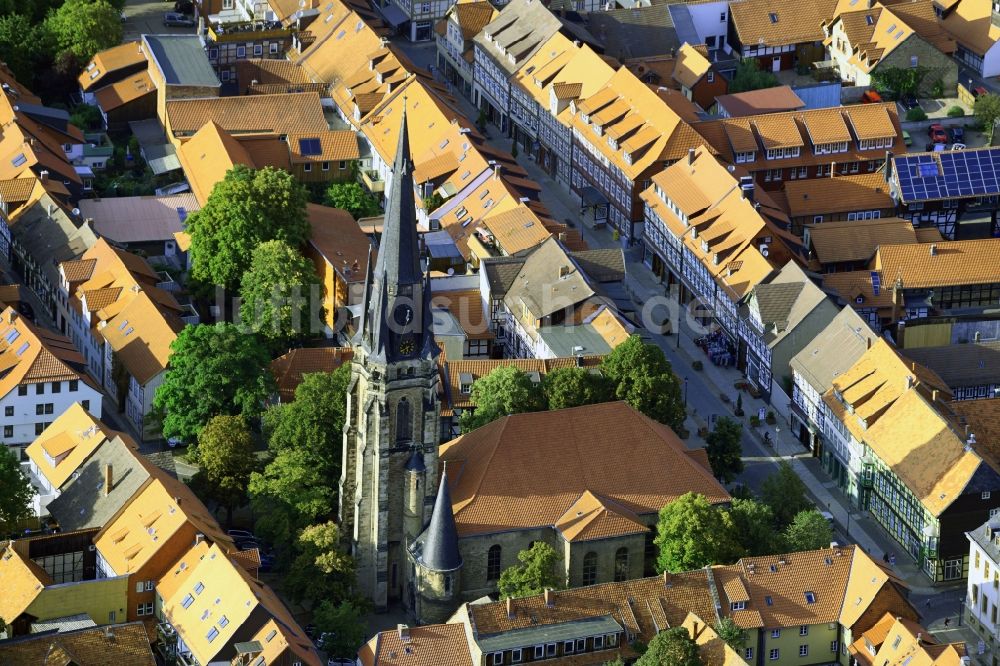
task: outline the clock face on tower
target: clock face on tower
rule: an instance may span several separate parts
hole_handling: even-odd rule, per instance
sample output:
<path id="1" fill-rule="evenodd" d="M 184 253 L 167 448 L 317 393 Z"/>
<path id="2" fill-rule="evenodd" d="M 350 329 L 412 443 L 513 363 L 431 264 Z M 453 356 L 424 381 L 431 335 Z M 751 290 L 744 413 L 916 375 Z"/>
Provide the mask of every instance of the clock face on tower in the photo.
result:
<path id="1" fill-rule="evenodd" d="M 408 335 L 401 339 L 398 345 L 398 350 L 401 355 L 406 356 L 412 355 L 416 350 L 416 344 L 412 336 Z"/>

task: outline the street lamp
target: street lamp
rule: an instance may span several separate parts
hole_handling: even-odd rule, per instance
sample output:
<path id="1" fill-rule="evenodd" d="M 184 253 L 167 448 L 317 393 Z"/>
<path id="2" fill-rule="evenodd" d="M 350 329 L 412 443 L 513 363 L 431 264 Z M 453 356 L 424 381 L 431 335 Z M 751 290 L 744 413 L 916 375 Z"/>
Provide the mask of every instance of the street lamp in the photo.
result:
<path id="1" fill-rule="evenodd" d="M 775 428 L 775 454 L 780 457 L 780 444 L 779 440 L 781 428 L 776 425 Z"/>
<path id="2" fill-rule="evenodd" d="M 688 399 L 688 378 L 686 375 L 684 378 L 684 391 L 683 395 L 684 405 L 687 409 Z"/>

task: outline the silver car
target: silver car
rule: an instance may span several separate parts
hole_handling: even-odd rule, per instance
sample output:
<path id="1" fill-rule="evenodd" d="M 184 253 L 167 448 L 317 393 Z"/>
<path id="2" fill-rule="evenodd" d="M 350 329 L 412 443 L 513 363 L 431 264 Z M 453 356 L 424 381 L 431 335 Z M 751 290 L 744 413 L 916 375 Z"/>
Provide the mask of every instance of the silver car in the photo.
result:
<path id="1" fill-rule="evenodd" d="M 194 20 L 180 13 L 172 12 L 166 12 L 163 16 L 163 25 L 167 27 L 175 26 L 178 27 L 191 27 L 195 25 Z"/>

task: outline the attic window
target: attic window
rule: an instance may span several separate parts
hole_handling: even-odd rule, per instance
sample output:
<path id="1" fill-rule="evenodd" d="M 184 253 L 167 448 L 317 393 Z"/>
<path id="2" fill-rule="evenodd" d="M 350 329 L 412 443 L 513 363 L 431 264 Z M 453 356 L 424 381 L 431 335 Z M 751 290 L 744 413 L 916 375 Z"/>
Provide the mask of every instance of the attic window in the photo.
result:
<path id="1" fill-rule="evenodd" d="M 27 159 L 23 153 L 19 153 L 12 161 L 12 165 L 15 167 L 19 167 L 23 165 L 27 162 Z"/>
<path id="2" fill-rule="evenodd" d="M 896 24 L 893 24 L 889 26 L 889 27 L 886 31 L 887 34 L 891 34 L 896 28 L 897 27 Z"/>
<path id="3" fill-rule="evenodd" d="M 205 586 L 204 586 L 203 582 L 199 581 L 194 588 L 195 593 L 200 595 L 203 591 Z"/>
<path id="4" fill-rule="evenodd" d="M 124 333 L 125 338 L 126 337 L 130 335 L 130 334 L 134 332 L 134 328 L 133 327 L 129 327 Z"/>
<path id="5" fill-rule="evenodd" d="M 182 607 L 185 609 L 189 608 L 193 603 L 194 599 L 193 595 L 189 594 L 182 600 Z"/>
<path id="6" fill-rule="evenodd" d="M 467 170 L 461 176 L 461 180 L 463 180 L 463 181 L 468 178 L 471 174 L 471 172 Z"/>
<path id="7" fill-rule="evenodd" d="M 873 16 L 869 14 L 870 15 L 866 15 L 866 21 L 867 25 L 872 25 L 874 24 L 874 20 Z"/>
<path id="8" fill-rule="evenodd" d="M 90 80 L 94 80 L 100 76 L 100 70 L 95 69 L 95 70 L 91 72 L 89 76 Z"/>
<path id="9" fill-rule="evenodd" d="M 776 24 L 778 21 L 778 17 L 777 13 L 771 12 L 769 16 L 771 23 Z"/>
<path id="10" fill-rule="evenodd" d="M 342 30 L 338 33 L 338 34 L 336 38 L 338 40 L 342 39 L 346 34 L 346 31 Z"/>
<path id="11" fill-rule="evenodd" d="M 214 627 L 207 633 L 206 638 L 209 643 L 213 642 L 218 636 L 219 632 L 217 628 Z"/>
<path id="12" fill-rule="evenodd" d="M 460 392 L 467 395 L 471 394 L 472 386 L 474 380 L 471 373 L 460 373 L 459 381 L 460 387 Z"/>
<path id="13" fill-rule="evenodd" d="M 265 642 L 270 642 L 276 636 L 277 632 L 276 630 L 272 629 L 267 635 L 265 638 Z"/>
<path id="14" fill-rule="evenodd" d="M 804 593 L 807 604 L 814 604 L 816 601 L 815 593 L 811 591 L 807 591 Z"/>
<path id="15" fill-rule="evenodd" d="M 128 324 L 128 320 L 127 319 L 123 321 L 118 328 L 119 331 L 123 330 Z"/>
<path id="16" fill-rule="evenodd" d="M 12 344 L 19 336 L 20 334 L 18 330 L 13 328 L 5 334 L 5 339 L 8 344 Z"/>

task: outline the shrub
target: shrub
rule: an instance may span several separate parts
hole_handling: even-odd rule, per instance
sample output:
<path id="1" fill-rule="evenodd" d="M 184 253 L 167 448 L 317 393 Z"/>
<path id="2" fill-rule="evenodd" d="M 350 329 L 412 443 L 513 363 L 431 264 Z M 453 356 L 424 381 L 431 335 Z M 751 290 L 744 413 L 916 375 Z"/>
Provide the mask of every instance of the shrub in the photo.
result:
<path id="1" fill-rule="evenodd" d="M 927 114 L 923 109 L 919 107 L 915 107 L 907 111 L 906 116 L 906 121 L 921 121 L 927 119 Z"/>
<path id="2" fill-rule="evenodd" d="M 956 118 L 965 116 L 965 110 L 961 106 L 955 105 L 948 109 L 947 113 L 948 117 Z"/>

